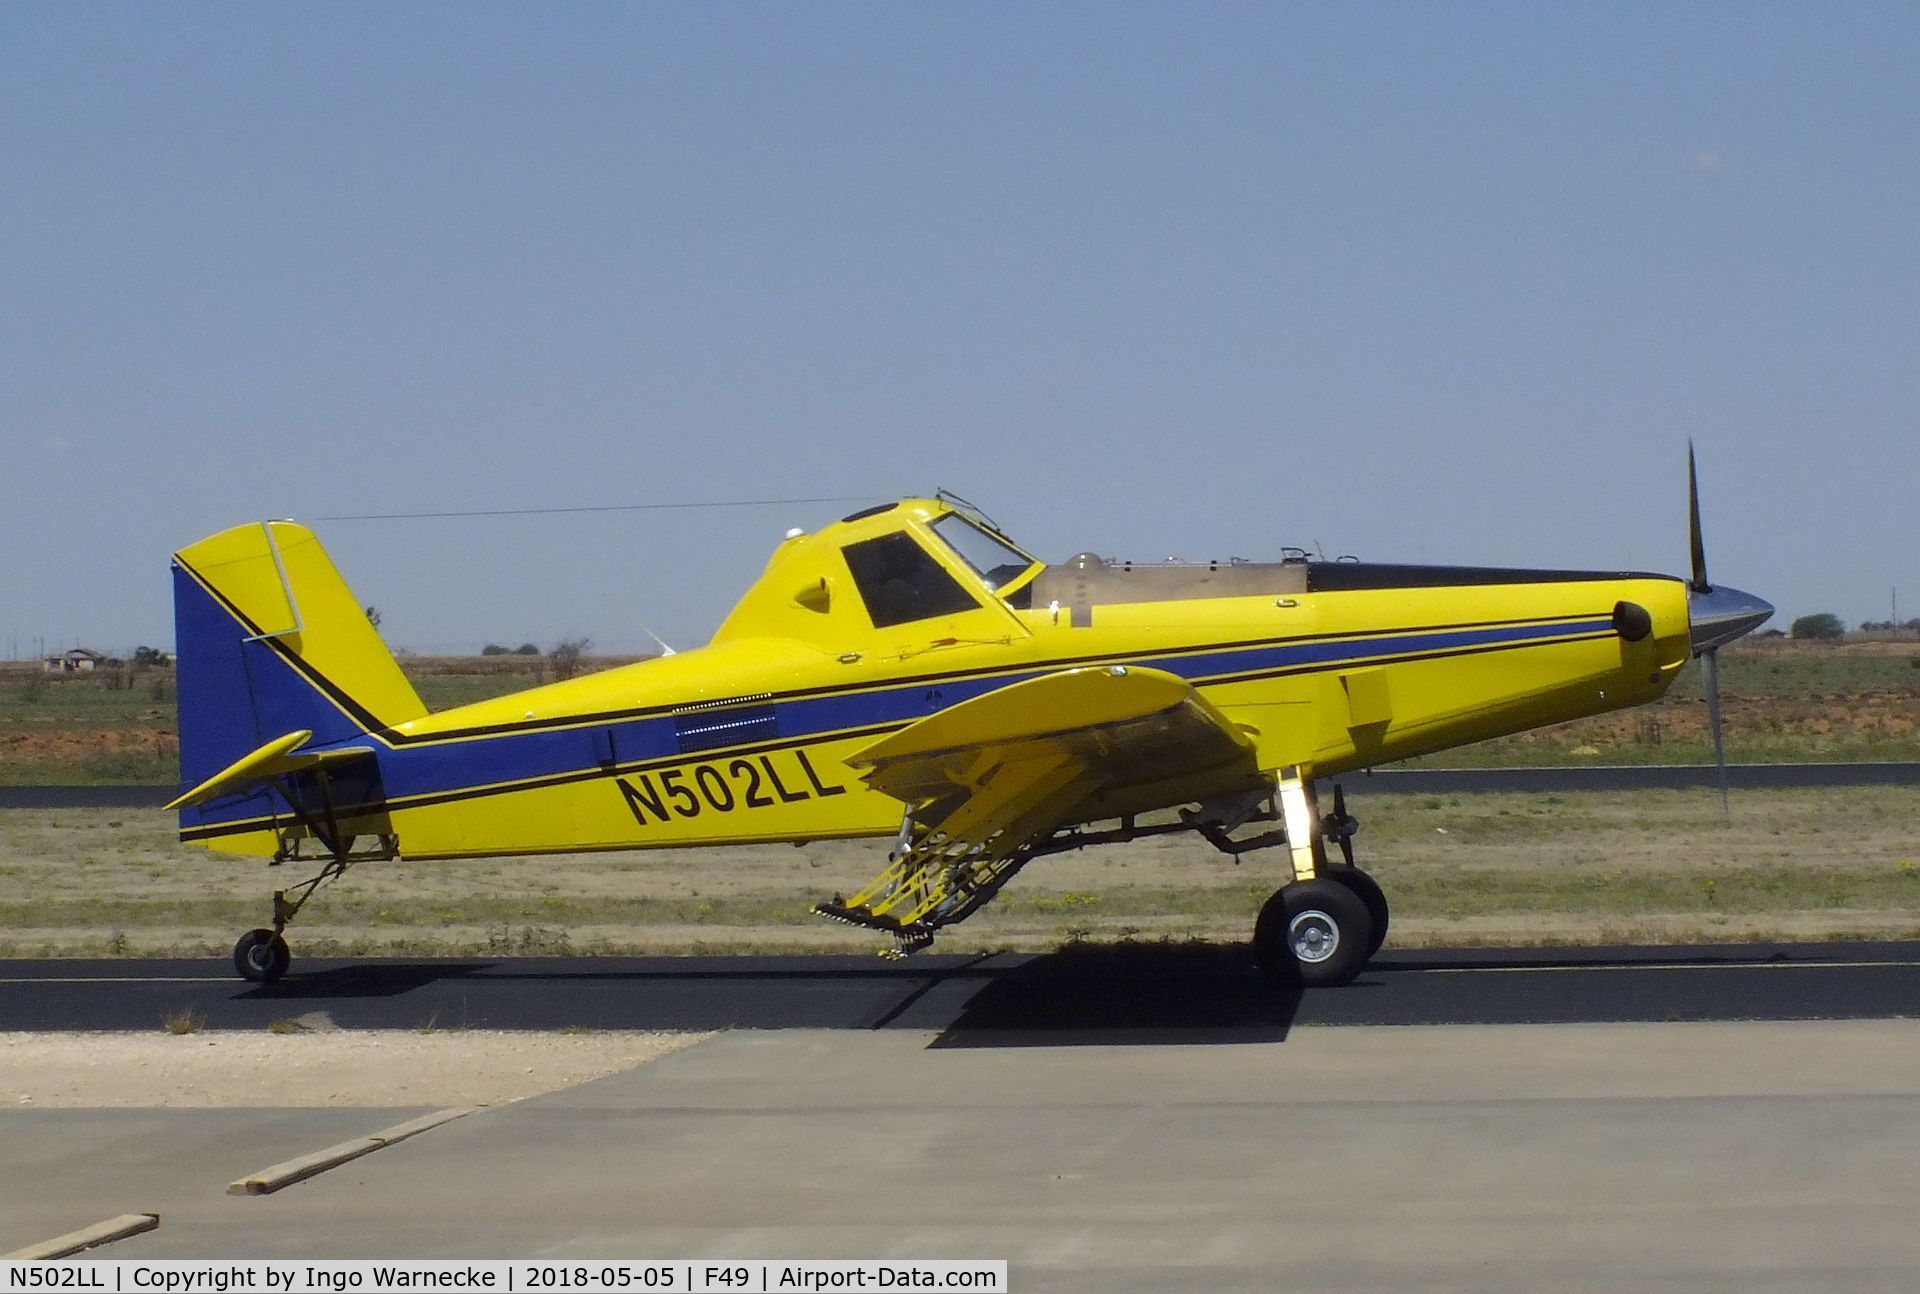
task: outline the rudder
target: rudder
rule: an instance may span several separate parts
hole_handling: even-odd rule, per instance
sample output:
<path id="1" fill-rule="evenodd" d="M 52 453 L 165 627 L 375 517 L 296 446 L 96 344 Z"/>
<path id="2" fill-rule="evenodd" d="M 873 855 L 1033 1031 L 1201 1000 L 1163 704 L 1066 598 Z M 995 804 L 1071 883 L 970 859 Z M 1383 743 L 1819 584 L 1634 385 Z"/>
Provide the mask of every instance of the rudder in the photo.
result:
<path id="1" fill-rule="evenodd" d="M 313 747 L 350 740 L 426 715 L 427 711 L 312 531 L 289 521 L 270 521 L 237 526 L 179 550 L 173 562 L 182 785 L 191 787 L 267 742 L 299 729 L 311 730 Z"/>

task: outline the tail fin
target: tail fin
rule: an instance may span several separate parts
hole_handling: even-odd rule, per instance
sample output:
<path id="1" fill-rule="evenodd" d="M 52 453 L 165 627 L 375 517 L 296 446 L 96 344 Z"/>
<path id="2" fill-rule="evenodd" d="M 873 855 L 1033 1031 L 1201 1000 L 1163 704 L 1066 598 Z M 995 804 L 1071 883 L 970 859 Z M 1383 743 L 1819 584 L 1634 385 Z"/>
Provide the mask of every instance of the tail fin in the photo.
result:
<path id="1" fill-rule="evenodd" d="M 314 746 L 355 738 L 426 715 L 426 709 L 312 532 L 289 521 L 241 525 L 202 540 L 176 553 L 173 561 L 182 779 L 185 786 L 194 786 L 269 742 L 298 730 L 310 730 Z"/>

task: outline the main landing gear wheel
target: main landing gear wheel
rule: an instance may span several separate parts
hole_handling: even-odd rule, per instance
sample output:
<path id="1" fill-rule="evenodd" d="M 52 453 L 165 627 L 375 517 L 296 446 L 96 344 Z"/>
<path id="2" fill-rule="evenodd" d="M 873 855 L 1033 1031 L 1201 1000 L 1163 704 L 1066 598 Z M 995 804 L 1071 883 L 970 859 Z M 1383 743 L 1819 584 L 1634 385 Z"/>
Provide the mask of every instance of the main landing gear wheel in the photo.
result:
<path id="1" fill-rule="evenodd" d="M 1263 969 L 1277 978 L 1291 979 L 1296 967 L 1300 983 L 1307 987 L 1338 986 L 1351 982 L 1363 968 L 1368 957 L 1372 923 L 1367 908 L 1355 890 L 1337 881 L 1321 877 L 1286 885 L 1269 900 L 1260 913 L 1254 933 L 1254 955 Z"/>
<path id="2" fill-rule="evenodd" d="M 1366 872 L 1356 867 L 1332 867 L 1324 873 L 1325 878 L 1338 882 L 1353 891 L 1366 908 L 1371 925 L 1371 933 L 1367 942 L 1366 960 L 1370 960 L 1383 944 L 1388 931 L 1390 915 L 1388 902 L 1379 884 Z"/>
<path id="3" fill-rule="evenodd" d="M 233 954 L 234 964 L 240 975 L 250 981 L 270 984 L 280 979 L 289 968 L 291 956 L 289 947 L 283 936 L 270 929 L 260 928 L 248 932 L 236 943 Z"/>

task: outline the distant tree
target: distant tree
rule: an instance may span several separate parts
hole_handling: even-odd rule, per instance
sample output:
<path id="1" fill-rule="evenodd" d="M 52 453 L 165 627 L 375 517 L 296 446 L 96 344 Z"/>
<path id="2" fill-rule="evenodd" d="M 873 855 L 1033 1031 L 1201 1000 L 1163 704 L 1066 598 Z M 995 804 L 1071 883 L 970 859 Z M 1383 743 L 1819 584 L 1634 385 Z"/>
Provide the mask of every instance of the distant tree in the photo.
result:
<path id="1" fill-rule="evenodd" d="M 171 658 L 165 651 L 141 644 L 136 649 L 131 660 L 136 667 L 165 667 L 171 663 Z"/>
<path id="2" fill-rule="evenodd" d="M 497 643 L 488 643 L 482 649 L 480 655 L 489 657 L 510 654 L 510 649 Z"/>
<path id="3" fill-rule="evenodd" d="M 512 654 L 524 656 L 537 656 L 541 654 L 539 648 L 534 643 L 526 642 L 514 649 Z"/>
<path id="4" fill-rule="evenodd" d="M 376 606 L 369 605 L 365 609 L 365 615 L 372 626 L 377 630 L 382 622 L 382 614 Z"/>
<path id="5" fill-rule="evenodd" d="M 1826 640 L 1841 638 L 1846 631 L 1844 623 L 1834 614 L 1822 612 L 1797 618 L 1792 624 L 1791 637 L 1795 639 Z"/>
<path id="6" fill-rule="evenodd" d="M 583 657 L 590 644 L 590 639 L 583 638 L 562 640 L 547 656 L 555 682 L 564 681 L 572 677 L 578 672 Z"/>

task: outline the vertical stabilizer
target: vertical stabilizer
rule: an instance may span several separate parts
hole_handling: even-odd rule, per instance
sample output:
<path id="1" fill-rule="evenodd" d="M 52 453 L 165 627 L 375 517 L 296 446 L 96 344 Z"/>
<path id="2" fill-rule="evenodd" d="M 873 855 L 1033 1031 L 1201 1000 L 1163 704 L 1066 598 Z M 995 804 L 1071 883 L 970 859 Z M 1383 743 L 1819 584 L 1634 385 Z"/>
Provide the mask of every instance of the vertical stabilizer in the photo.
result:
<path id="1" fill-rule="evenodd" d="M 288 521 L 242 525 L 201 540 L 174 555 L 174 578 L 182 785 L 193 786 L 264 744 L 296 730 L 311 730 L 313 747 L 350 740 L 423 716 L 427 711 L 312 531 Z"/>

